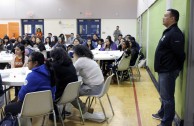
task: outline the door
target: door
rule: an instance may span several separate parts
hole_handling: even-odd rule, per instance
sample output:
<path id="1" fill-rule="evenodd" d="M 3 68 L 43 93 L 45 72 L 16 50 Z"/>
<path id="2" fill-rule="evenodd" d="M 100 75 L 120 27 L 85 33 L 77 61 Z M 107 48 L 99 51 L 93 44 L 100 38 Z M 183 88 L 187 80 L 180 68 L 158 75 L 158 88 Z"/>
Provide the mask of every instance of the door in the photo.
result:
<path id="1" fill-rule="evenodd" d="M 87 39 L 88 37 L 92 37 L 93 34 L 97 34 L 98 37 L 101 37 L 101 19 L 77 19 L 77 33 L 81 35 L 80 36 L 84 39 Z"/>
<path id="2" fill-rule="evenodd" d="M 35 35 L 36 35 L 36 32 L 38 28 L 40 28 L 43 35 L 44 35 L 44 20 L 42 19 L 23 19 L 21 20 L 22 28 L 22 36 L 25 36 L 23 35 L 28 34 L 28 36 Z M 44 38 L 43 36 L 42 40 Z"/>

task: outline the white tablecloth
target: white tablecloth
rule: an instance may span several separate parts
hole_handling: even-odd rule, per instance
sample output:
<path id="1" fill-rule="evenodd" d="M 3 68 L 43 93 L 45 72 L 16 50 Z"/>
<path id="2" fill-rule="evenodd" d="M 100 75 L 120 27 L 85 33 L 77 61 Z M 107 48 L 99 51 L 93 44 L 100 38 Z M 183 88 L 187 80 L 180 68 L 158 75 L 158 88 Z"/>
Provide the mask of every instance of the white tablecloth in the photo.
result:
<path id="1" fill-rule="evenodd" d="M 27 67 L 22 67 L 24 68 L 16 68 L 8 69 L 0 70 L 0 75 L 1 73 L 3 85 L 14 86 L 20 86 L 24 85 L 26 76 L 27 76 L 27 74 L 31 72 Z"/>
<path id="2" fill-rule="evenodd" d="M 91 50 L 94 56 L 94 60 L 114 60 L 119 58 L 119 56 L 120 58 L 123 53 L 123 51 L 115 50 L 117 51 L 105 51 Z"/>
<path id="3" fill-rule="evenodd" d="M 5 52 L 7 51 L 1 51 L 0 54 L 0 63 L 10 63 L 11 62 L 13 58 L 13 54 L 7 53 Z"/>

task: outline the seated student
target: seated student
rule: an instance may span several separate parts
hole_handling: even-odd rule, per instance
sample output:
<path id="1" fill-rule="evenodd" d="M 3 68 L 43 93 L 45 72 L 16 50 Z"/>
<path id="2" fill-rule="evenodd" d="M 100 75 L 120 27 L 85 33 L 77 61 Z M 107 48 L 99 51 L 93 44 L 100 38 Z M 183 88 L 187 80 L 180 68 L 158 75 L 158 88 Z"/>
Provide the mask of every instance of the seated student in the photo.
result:
<path id="1" fill-rule="evenodd" d="M 118 35 L 118 40 L 115 41 L 115 43 L 118 47 L 121 43 L 121 39 L 123 38 L 123 35 L 121 34 Z"/>
<path id="2" fill-rule="evenodd" d="M 66 46 L 62 40 L 62 38 L 60 37 L 58 37 L 58 41 L 52 48 L 52 49 L 56 49 L 55 48 L 60 46 L 61 47 L 65 49 L 66 51 Z"/>
<path id="3" fill-rule="evenodd" d="M 23 40 L 21 36 L 20 35 L 14 43 L 13 47 L 12 52 L 15 53 L 14 50 L 15 52 L 15 47 L 19 44 L 21 44 L 22 40 Z"/>
<path id="4" fill-rule="evenodd" d="M 11 62 L 11 68 L 12 68 L 26 67 L 27 66 L 28 58 L 29 57 L 25 56 L 25 49 L 24 45 L 20 43 L 21 44 L 17 44 L 17 46 L 15 48 L 15 54 L 12 61 Z M 15 86 L 15 98 L 11 101 L 14 102 L 18 100 L 18 93 L 21 87 L 19 86 Z"/>
<path id="5" fill-rule="evenodd" d="M 75 38 L 73 41 L 73 43 L 71 44 L 75 45 L 73 46 L 80 45 L 80 43 L 79 39 Z"/>
<path id="6" fill-rule="evenodd" d="M 31 40 L 22 40 L 21 44 L 22 43 L 24 45 L 25 49 L 25 55 L 29 57 L 31 54 L 31 53 L 35 51 L 31 42 L 29 41 Z"/>
<path id="7" fill-rule="evenodd" d="M 32 36 L 30 40 L 31 44 L 34 46 L 36 43 L 36 37 L 34 36 Z M 28 38 L 27 40 L 29 40 Z M 24 40 L 25 40 L 25 39 L 24 38 Z"/>
<path id="8" fill-rule="evenodd" d="M 106 72 L 105 70 L 104 74 L 107 74 L 110 70 L 112 67 L 114 73 L 115 71 L 117 66 L 123 55 L 130 56 L 131 52 L 131 49 L 130 42 L 124 39 L 123 39 L 121 44 L 119 48 L 120 48 L 120 51 L 124 51 L 122 55 L 120 55 L 122 56 L 117 59 L 115 64 L 107 64 L 106 68 Z"/>
<path id="9" fill-rule="evenodd" d="M 74 55 L 75 61 L 74 65 L 78 74 L 82 77 L 83 84 L 81 85 L 79 93 L 80 97 L 81 96 L 87 95 L 94 94 L 92 95 L 99 94 L 102 89 L 104 82 L 104 78 L 101 70 L 99 66 L 96 61 L 93 60 L 93 56 L 94 57 L 91 51 L 85 46 L 81 45 L 78 45 L 74 47 Z M 79 99 L 81 108 L 82 108 L 83 113 L 85 113 L 88 111 L 87 108 L 83 102 Z M 73 101 L 72 103 L 77 109 L 78 107 L 76 101 Z"/>
<path id="10" fill-rule="evenodd" d="M 100 50 L 103 44 L 104 44 L 104 40 L 102 39 L 98 39 L 97 44 L 97 50 Z"/>
<path id="11" fill-rule="evenodd" d="M 117 50 L 117 45 L 112 41 L 111 36 L 107 36 L 107 37 L 104 44 L 103 44 L 101 49 L 99 50 L 104 51 L 108 51 Z"/>
<path id="12" fill-rule="evenodd" d="M 117 68 L 119 62 L 124 55 L 126 59 L 128 57 L 131 55 L 131 45 L 129 41 L 123 39 L 122 44 L 121 42 L 121 47 L 120 51 L 124 51 L 121 57 L 116 60 L 115 64 L 108 66 L 107 67 L 107 71 L 109 68 L 109 71 L 111 67 L 112 69 L 114 74 L 116 72 L 116 68 Z M 128 79 L 129 78 L 129 74 L 127 69 L 126 71 L 123 71 L 123 75 L 124 79 Z M 113 77 L 113 81 L 116 81 L 116 79 L 114 75 Z"/>
<path id="13" fill-rule="evenodd" d="M 92 39 L 92 46 L 95 48 L 97 48 L 98 43 L 96 42 L 98 42 L 98 38 L 97 34 L 93 34 Z"/>
<path id="14" fill-rule="evenodd" d="M 45 51 L 46 51 L 46 49 L 40 38 L 37 37 L 36 40 L 36 45 L 38 48 L 40 52 Z"/>
<path id="15" fill-rule="evenodd" d="M 49 37 L 48 37 L 46 38 L 45 39 L 44 45 L 46 49 L 50 49 L 51 47 L 50 48 L 51 42 Z"/>
<path id="16" fill-rule="evenodd" d="M 103 51 L 110 51 L 117 50 L 117 45 L 112 41 L 111 36 L 107 36 L 107 37 L 104 44 L 102 46 L 100 50 Z M 103 71 L 103 75 L 106 76 L 108 72 L 105 68 L 106 64 L 108 66 L 112 64 L 114 61 L 115 60 L 110 60 L 108 61 L 102 61 L 100 62 L 100 66 L 101 66 Z"/>
<path id="17" fill-rule="evenodd" d="M 73 47 L 75 46 L 71 45 L 68 45 L 67 48 L 67 52 L 70 57 L 73 58 Z"/>
<path id="18" fill-rule="evenodd" d="M 57 36 L 53 36 L 51 40 L 51 46 L 50 44 L 51 48 L 58 42 L 58 37 Z"/>
<path id="19" fill-rule="evenodd" d="M 32 72 L 28 74 L 26 78 L 25 83 L 21 88 L 18 95 L 18 101 L 16 102 L 10 103 L 6 106 L 5 107 L 5 113 L 9 113 L 8 112 L 12 113 L 12 115 L 16 115 L 19 113 L 20 113 L 24 98 L 27 93 L 34 92 L 38 91 L 51 90 L 53 99 L 55 99 L 55 80 L 54 75 L 50 67 L 51 66 L 46 66 L 44 63 L 44 56 L 42 53 L 38 52 L 33 52 L 30 56 L 28 60 L 28 66 L 29 70 L 32 70 Z M 36 104 L 35 102 L 34 104 Z"/>
<path id="20" fill-rule="evenodd" d="M 130 39 L 130 41 L 136 45 L 136 47 L 138 50 L 139 51 L 141 47 L 140 47 L 139 43 L 136 42 L 135 38 L 131 36 L 129 39 Z"/>
<path id="21" fill-rule="evenodd" d="M 92 44 L 92 41 L 90 37 L 89 39 L 88 37 L 87 42 L 86 41 L 83 45 L 89 48 L 89 50 L 93 50 L 94 48 Z"/>
<path id="22" fill-rule="evenodd" d="M 84 39 L 79 35 L 81 34 L 76 34 L 76 38 L 80 41 L 80 44 L 83 44 L 84 43 Z"/>
<path id="23" fill-rule="evenodd" d="M 3 39 L 5 43 L 5 47 L 8 52 L 11 52 L 13 48 L 13 43 L 9 41 L 9 37 L 7 36 L 6 35 Z"/>
<path id="24" fill-rule="evenodd" d="M 123 37 L 120 41 L 119 45 L 118 46 L 118 50 L 122 51 L 122 45 L 123 41 L 127 41 L 129 40 L 125 40 Z M 131 42 L 130 41 L 130 43 L 131 43 Z"/>
<path id="25" fill-rule="evenodd" d="M 55 102 L 58 102 L 60 99 L 63 93 L 65 88 L 69 83 L 73 82 L 78 81 L 78 79 L 75 68 L 70 57 L 69 57 L 67 53 L 63 48 L 59 47 L 53 49 L 50 54 L 52 60 L 51 64 L 55 74 L 56 80 L 56 89 L 55 98 Z M 58 111 L 56 106 L 54 105 L 57 118 L 58 118 Z M 70 114 L 72 113 L 67 113 L 65 110 L 65 114 Z M 50 116 L 50 118 L 51 120 L 53 116 Z"/>
<path id="26" fill-rule="evenodd" d="M 69 57 L 67 53 L 63 48 L 59 47 L 57 48 L 56 48 L 52 50 L 50 55 L 51 55 L 52 62 L 50 63 L 52 63 L 52 67 L 54 70 L 56 77 L 56 88 L 55 99 L 58 100 L 59 100 L 62 95 L 64 90 L 68 83 L 77 81 L 78 80 L 75 68 L 70 57 Z"/>
<path id="27" fill-rule="evenodd" d="M 2 85 L 2 81 L 1 74 L 0 75 L 0 107 L 1 109 L 4 104 L 4 94 L 3 96 L 4 93 Z"/>
<path id="28" fill-rule="evenodd" d="M 0 52 L 3 51 L 5 51 L 4 43 L 2 39 L 0 37 Z"/>
<path id="29" fill-rule="evenodd" d="M 3 38 L 2 40 L 0 37 L 0 53 L 2 51 L 6 51 L 4 44 Z M 8 63 L 0 63 L 0 69 L 4 69 Z"/>
<path id="30" fill-rule="evenodd" d="M 136 60 L 138 57 L 139 51 L 137 45 L 134 41 L 131 41 L 131 45 L 132 43 L 131 48 L 131 57 L 130 66 L 136 65 L 135 64 Z"/>

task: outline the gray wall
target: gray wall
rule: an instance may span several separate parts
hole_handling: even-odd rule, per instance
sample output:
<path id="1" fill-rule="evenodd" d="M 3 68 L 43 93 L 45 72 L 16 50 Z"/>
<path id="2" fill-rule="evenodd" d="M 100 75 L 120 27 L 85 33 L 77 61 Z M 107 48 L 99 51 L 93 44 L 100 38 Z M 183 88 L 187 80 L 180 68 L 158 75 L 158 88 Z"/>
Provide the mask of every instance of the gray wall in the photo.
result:
<path id="1" fill-rule="evenodd" d="M 57 19 L 55 18 L 62 19 L 66 19 L 87 18 L 94 18 L 115 19 L 135 19 L 137 16 L 137 1 L 135 0 L 1 0 L 0 7 L 0 18 L 3 19 L 23 19 L 28 18 L 26 19 L 32 18 L 37 19 L 41 18 L 46 19 Z"/>

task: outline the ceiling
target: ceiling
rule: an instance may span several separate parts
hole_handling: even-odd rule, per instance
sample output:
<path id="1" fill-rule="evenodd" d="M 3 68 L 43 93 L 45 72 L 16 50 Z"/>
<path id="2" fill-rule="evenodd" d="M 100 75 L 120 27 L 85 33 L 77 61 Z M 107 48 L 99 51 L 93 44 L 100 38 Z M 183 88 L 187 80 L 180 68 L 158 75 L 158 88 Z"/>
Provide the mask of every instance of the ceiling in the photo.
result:
<path id="1" fill-rule="evenodd" d="M 92 18 L 113 19 L 135 19 L 137 16 L 137 0 L 30 0 L 32 1 L 26 0 L 3 0 L 0 5 L 1 11 L 0 10 L 0 15 L 1 19 L 19 19 L 32 18 L 37 19 L 41 18 L 46 19 L 67 19 L 88 18 Z"/>

